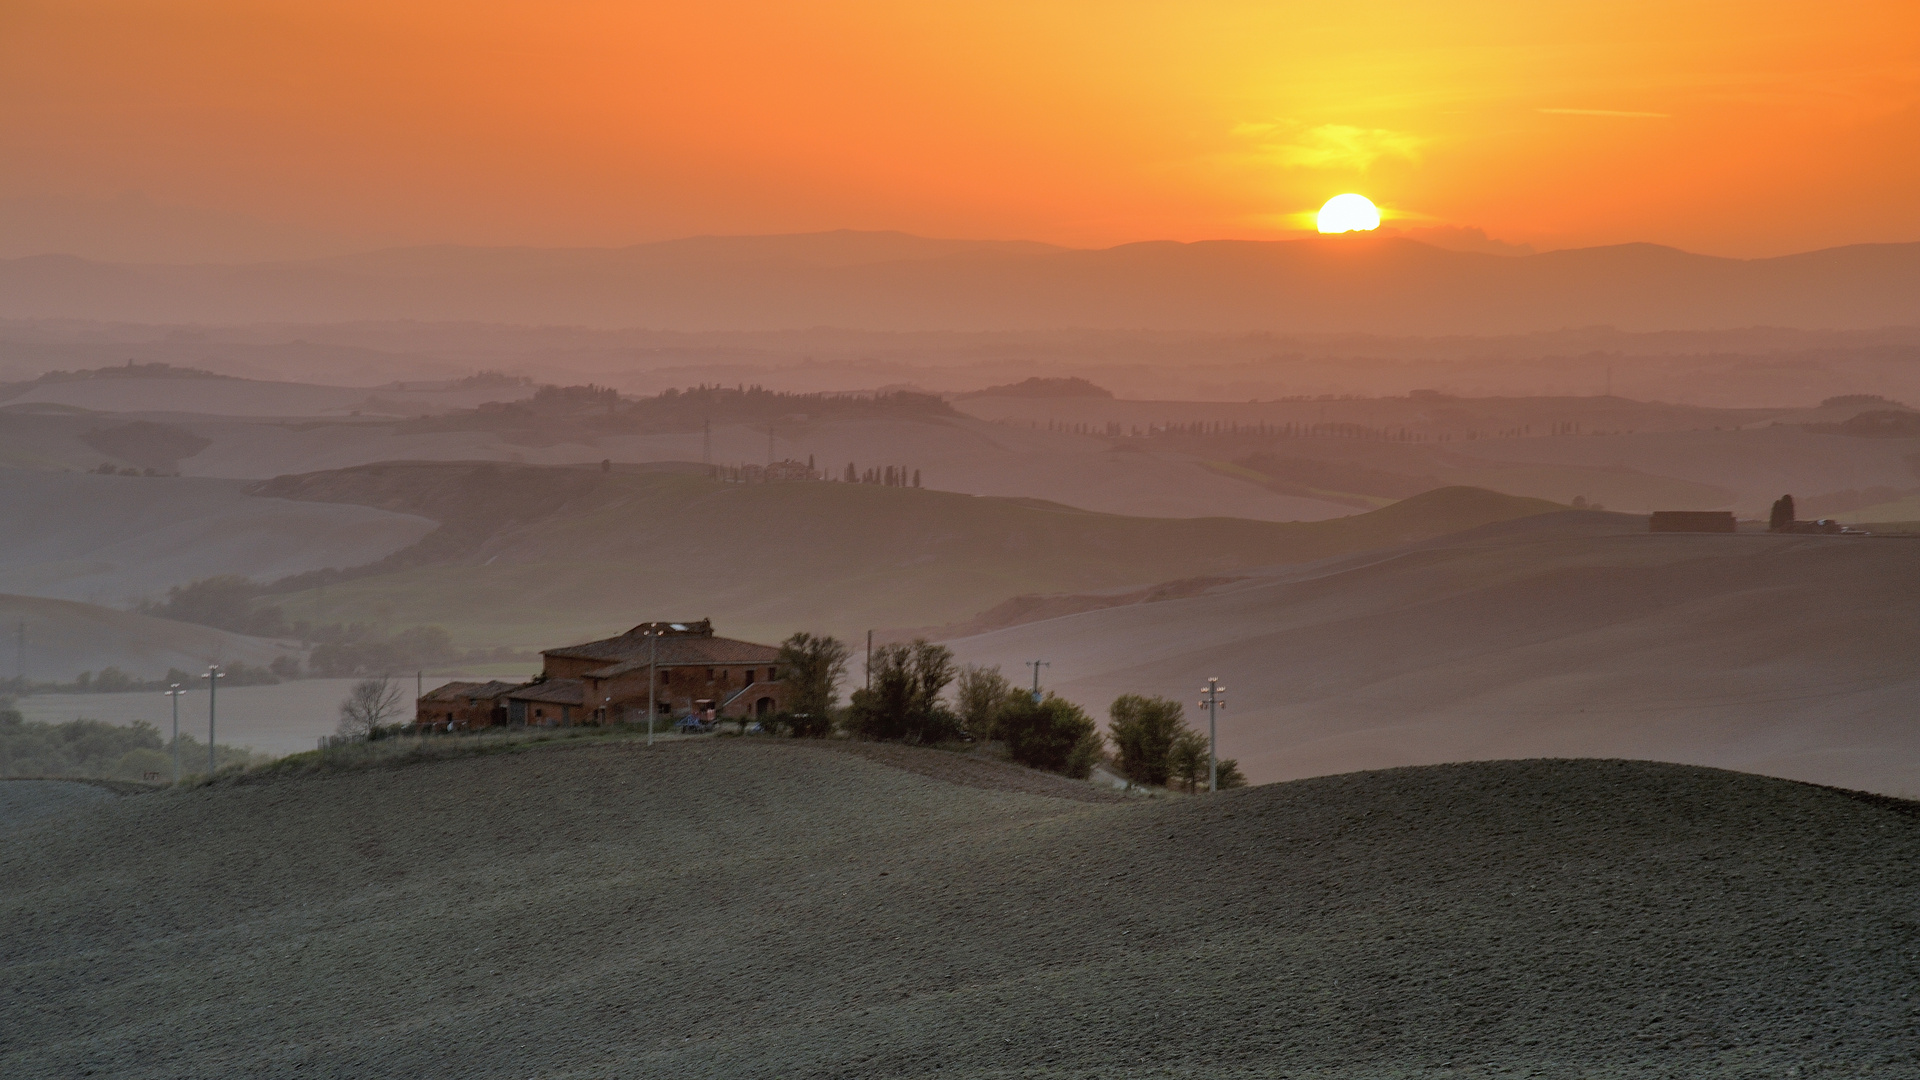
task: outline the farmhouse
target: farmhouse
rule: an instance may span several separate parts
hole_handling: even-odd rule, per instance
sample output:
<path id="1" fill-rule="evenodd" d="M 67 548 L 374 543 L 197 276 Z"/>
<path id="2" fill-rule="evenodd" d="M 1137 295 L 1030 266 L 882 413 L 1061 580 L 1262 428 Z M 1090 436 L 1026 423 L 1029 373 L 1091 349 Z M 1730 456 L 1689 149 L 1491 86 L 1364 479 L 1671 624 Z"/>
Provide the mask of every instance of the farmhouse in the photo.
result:
<path id="1" fill-rule="evenodd" d="M 507 722 L 501 699 L 507 692 L 517 689 L 524 684 L 494 681 L 484 683 L 464 682 L 450 682 L 421 696 L 416 703 L 416 724 L 441 728 L 447 730 L 485 727 Z"/>
<path id="2" fill-rule="evenodd" d="M 455 728 L 500 724 L 542 726 L 645 722 L 650 702 L 657 717 L 668 722 L 689 715 L 709 719 L 745 719 L 771 716 L 786 708 L 786 689 L 778 666 L 780 651 L 777 647 L 715 636 L 710 620 L 683 623 L 645 622 L 616 637 L 544 651 L 542 674 L 526 684 L 450 683 L 419 698 L 416 723 L 427 726 L 453 724 Z"/>

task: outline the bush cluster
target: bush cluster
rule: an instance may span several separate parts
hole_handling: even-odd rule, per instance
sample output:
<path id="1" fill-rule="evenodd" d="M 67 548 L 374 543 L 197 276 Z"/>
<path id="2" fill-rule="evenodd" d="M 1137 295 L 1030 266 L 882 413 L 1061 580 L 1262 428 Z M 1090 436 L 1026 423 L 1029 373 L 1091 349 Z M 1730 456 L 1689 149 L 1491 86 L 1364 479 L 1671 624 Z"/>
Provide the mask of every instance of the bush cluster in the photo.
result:
<path id="1" fill-rule="evenodd" d="M 1205 735 L 1186 726 L 1181 703 L 1169 699 L 1129 694 L 1116 698 L 1109 710 L 1109 731 L 1115 746 L 1117 767 L 1133 783 L 1157 786 L 1178 785 L 1192 793 L 1206 783 L 1208 775 L 1208 744 Z M 1216 764 L 1217 784 L 1222 789 L 1244 786 L 1246 782 L 1235 759 L 1220 759 Z"/>
<path id="2" fill-rule="evenodd" d="M 1014 685 L 997 667 L 971 666 L 956 668 L 951 649 L 922 640 L 884 646 L 874 651 L 868 685 L 854 691 L 844 711 L 835 704 L 851 651 L 835 638 L 799 632 L 783 643 L 780 664 L 790 684 L 789 709 L 771 727 L 798 736 L 825 737 L 837 727 L 858 738 L 926 745 L 963 739 L 1000 742 L 1013 762 L 1084 779 L 1104 758 L 1106 741 L 1094 719 L 1078 706 L 1051 693 L 1037 694 Z M 1180 704 L 1164 698 L 1123 695 L 1111 706 L 1109 726 L 1120 771 L 1136 783 L 1198 790 L 1208 779 L 1208 750 L 1205 737 L 1187 727 Z M 1217 762 L 1220 788 L 1244 786 L 1245 780 L 1233 758 Z M 942 698 L 951 685 L 951 704 Z"/>
<path id="3" fill-rule="evenodd" d="M 141 781 L 150 773 L 171 776 L 173 750 L 155 726 L 144 722 L 123 726 L 90 719 L 78 719 L 55 724 L 25 720 L 10 701 L 0 700 L 0 775 L 95 778 Z M 205 771 L 206 745 L 183 733 L 179 747 L 183 771 L 193 773 Z M 222 744 L 216 748 L 217 768 L 246 764 L 254 760 L 251 750 Z"/>

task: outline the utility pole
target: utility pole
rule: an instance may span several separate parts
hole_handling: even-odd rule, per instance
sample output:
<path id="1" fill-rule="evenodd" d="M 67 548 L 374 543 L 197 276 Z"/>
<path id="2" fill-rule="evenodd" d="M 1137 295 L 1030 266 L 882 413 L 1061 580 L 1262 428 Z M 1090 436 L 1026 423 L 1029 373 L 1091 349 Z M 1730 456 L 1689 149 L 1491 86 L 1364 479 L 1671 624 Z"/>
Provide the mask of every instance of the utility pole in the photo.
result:
<path id="1" fill-rule="evenodd" d="M 710 418 L 703 421 L 703 440 L 702 463 L 710 466 L 712 462 L 711 443 L 711 424 Z"/>
<path id="2" fill-rule="evenodd" d="M 172 748 L 173 782 L 176 786 L 180 778 L 179 710 L 179 697 L 186 692 L 181 684 L 170 684 L 170 688 L 164 693 L 171 698 L 172 712 Z"/>
<path id="3" fill-rule="evenodd" d="M 22 693 L 26 691 L 24 673 L 24 661 L 26 645 L 26 623 L 22 621 L 18 623 L 17 634 L 16 663 L 16 677 L 21 683 L 20 689 Z"/>
<path id="4" fill-rule="evenodd" d="M 215 733 L 216 712 L 215 712 L 217 680 L 226 676 L 216 664 L 211 664 L 207 672 L 199 677 L 209 680 L 209 730 L 208 749 L 209 761 L 208 776 L 210 777 L 216 772 Z"/>
<path id="5" fill-rule="evenodd" d="M 1031 694 L 1032 703 L 1038 704 L 1042 699 L 1042 694 L 1040 688 L 1040 668 L 1045 667 L 1051 667 L 1050 662 L 1037 659 L 1025 663 L 1033 669 L 1033 684 Z"/>
<path id="6" fill-rule="evenodd" d="M 871 628 L 867 633 L 865 668 L 865 687 L 869 692 L 871 689 L 871 666 L 873 647 L 873 632 Z"/>
<path id="7" fill-rule="evenodd" d="M 647 746 L 652 747 L 654 740 L 654 728 L 657 711 L 658 661 L 658 629 L 657 625 L 649 630 L 650 642 L 649 689 Z"/>
<path id="8" fill-rule="evenodd" d="M 1225 689 L 1219 685 L 1219 678 L 1209 678 L 1208 684 L 1201 692 L 1206 695 L 1198 704 L 1207 710 L 1209 718 L 1209 792 L 1217 791 L 1217 711 L 1225 707 Z"/>
<path id="9" fill-rule="evenodd" d="M 775 426 L 770 423 L 768 430 L 767 464 L 770 466 L 774 463 L 775 443 Z"/>

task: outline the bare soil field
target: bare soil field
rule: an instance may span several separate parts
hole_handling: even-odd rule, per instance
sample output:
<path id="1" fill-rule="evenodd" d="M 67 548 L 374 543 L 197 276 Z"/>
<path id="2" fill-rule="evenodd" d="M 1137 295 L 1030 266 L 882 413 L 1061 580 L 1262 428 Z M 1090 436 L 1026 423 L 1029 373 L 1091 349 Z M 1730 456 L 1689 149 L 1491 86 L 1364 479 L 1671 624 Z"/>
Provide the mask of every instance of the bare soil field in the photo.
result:
<path id="1" fill-rule="evenodd" d="M 108 787 L 74 781 L 11 778 L 0 779 L 0 835 L 51 817 L 62 817 L 116 798 L 115 792 Z"/>
<path id="2" fill-rule="evenodd" d="M 700 739 L 652 749 L 606 742 L 339 775 L 141 795 L 49 818 L 0 839 L 0 1073 L 10 1076 L 1016 1077 L 1605 1078 L 1911 1077 L 1920 1071 L 1920 934 L 1911 899 L 1920 883 L 1920 822 L 1910 805 L 1718 770 L 1624 761 L 1502 761 L 1336 776 L 1192 798 L 1101 804 L 936 779 L 864 756 L 789 742 Z"/>

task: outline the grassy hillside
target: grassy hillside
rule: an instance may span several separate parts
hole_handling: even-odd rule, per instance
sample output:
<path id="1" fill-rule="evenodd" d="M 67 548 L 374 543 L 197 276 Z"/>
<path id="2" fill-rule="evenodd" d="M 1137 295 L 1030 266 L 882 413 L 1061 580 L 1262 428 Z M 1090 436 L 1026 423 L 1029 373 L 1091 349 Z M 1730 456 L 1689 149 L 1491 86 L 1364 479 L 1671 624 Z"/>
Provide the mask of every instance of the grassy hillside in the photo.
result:
<path id="1" fill-rule="evenodd" d="M 1521 520 L 1302 571 L 1260 575 L 1190 598 L 1076 614 L 951 642 L 961 659 L 1019 670 L 1023 660 L 1045 655 L 1054 689 L 1101 713 L 1120 692 L 1159 693 L 1184 701 L 1209 677 L 1219 676 L 1234 694 L 1221 721 L 1222 748 L 1258 782 L 1390 766 L 1518 756 L 1647 756 L 1920 797 L 1920 732 L 1910 718 L 1920 683 L 1909 643 L 1920 639 L 1920 547 L 1907 540 L 1809 536 L 1650 534 L 1643 519 L 1572 511 Z"/>
<path id="2" fill-rule="evenodd" d="M 1548 503 L 1469 489 L 1445 489 L 1355 517 L 1313 523 L 1131 518 L 1030 501 L 842 483 L 732 485 L 685 473 L 475 464 L 396 463 L 276 479 L 254 489 L 276 497 L 358 503 L 432 517 L 443 525 L 418 545 L 388 558 L 374 573 L 277 597 L 291 616 L 322 622 L 365 620 L 448 625 L 463 644 L 548 645 L 626 627 L 647 617 L 714 617 L 724 633 L 772 639 L 804 627 L 853 636 L 871 628 L 939 624 L 963 619 L 1016 594 L 1097 590 L 1325 557 L 1418 540 L 1556 508 Z"/>
<path id="3" fill-rule="evenodd" d="M 699 740 L 675 745 L 574 747 L 322 778 L 131 797 L 0 837 L 0 970 L 20 1020 L 0 1040 L 0 1072 L 10 1076 L 485 1076 L 1242 1078 L 1539 1077 L 1590 1080 L 1915 1075 L 1914 891 L 1920 888 L 1920 825 L 1911 808 L 1743 774 L 1634 762 L 1502 762 L 1338 776 L 1193 799 L 1099 805 L 912 773 L 832 748 L 754 740 Z"/>

